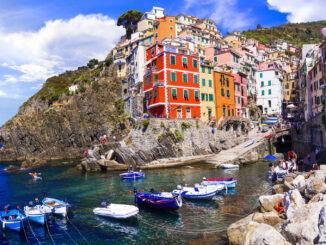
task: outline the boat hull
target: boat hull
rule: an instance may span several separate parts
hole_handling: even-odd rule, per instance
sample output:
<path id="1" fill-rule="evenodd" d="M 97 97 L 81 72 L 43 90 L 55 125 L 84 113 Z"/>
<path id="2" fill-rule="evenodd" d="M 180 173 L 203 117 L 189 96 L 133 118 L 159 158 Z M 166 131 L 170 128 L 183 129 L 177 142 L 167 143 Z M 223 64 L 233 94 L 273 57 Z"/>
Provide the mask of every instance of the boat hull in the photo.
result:
<path id="1" fill-rule="evenodd" d="M 164 197 L 158 197 L 154 195 L 143 193 L 136 193 L 135 196 L 135 200 L 134 202 L 139 205 L 149 208 L 167 210 L 175 210 L 179 209 L 182 205 L 182 201 L 177 199 L 179 198 L 177 197 L 168 198 Z"/>
<path id="2" fill-rule="evenodd" d="M 235 188 L 237 182 L 236 180 L 232 180 L 230 181 L 204 181 L 203 180 L 202 185 L 220 185 L 220 184 L 224 185 L 225 190 L 227 187 L 228 189 L 231 188 Z"/>
<path id="3" fill-rule="evenodd" d="M 0 219 L 2 226 L 3 229 L 7 229 L 19 232 L 25 224 L 24 222 L 26 218 L 26 216 L 22 214 L 19 210 L 15 209 L 4 212 L 6 211 L 1 211 L 0 214 Z"/>
<path id="4" fill-rule="evenodd" d="M 135 179 L 142 178 L 146 175 L 142 172 L 134 172 L 132 173 L 126 173 L 120 174 L 120 177 L 124 179 Z"/>
<path id="5" fill-rule="evenodd" d="M 70 207 L 70 204 L 60 200 L 52 198 L 46 198 L 42 200 L 44 207 L 45 205 L 47 210 L 51 210 L 53 214 L 58 215 L 65 217 L 67 216 L 69 207 Z"/>
<path id="6" fill-rule="evenodd" d="M 116 219 L 127 219 L 132 217 L 138 214 L 139 210 L 138 208 L 132 205 L 125 205 L 113 204 L 116 206 L 121 206 L 121 208 L 117 209 L 116 209 L 110 205 L 107 207 L 100 208 L 96 208 L 93 210 L 94 214 L 98 216 Z"/>
<path id="7" fill-rule="evenodd" d="M 28 216 L 29 220 L 30 220 L 35 223 L 39 224 L 44 225 L 48 218 L 46 214 L 42 214 L 38 215 L 32 215 Z"/>
<path id="8" fill-rule="evenodd" d="M 2 226 L 3 228 L 15 231 L 20 232 L 24 224 L 24 221 L 22 220 L 14 220 L 12 221 L 2 221 Z"/>

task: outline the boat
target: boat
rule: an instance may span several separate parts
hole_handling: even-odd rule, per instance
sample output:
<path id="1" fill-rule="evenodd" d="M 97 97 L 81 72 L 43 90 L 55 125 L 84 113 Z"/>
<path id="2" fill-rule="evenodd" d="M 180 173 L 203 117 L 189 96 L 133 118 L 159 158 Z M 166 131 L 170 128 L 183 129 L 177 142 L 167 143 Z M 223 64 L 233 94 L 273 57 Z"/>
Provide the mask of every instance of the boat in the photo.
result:
<path id="1" fill-rule="evenodd" d="M 68 210 L 70 206 L 70 204 L 68 203 L 57 199 L 45 197 L 42 201 L 43 205 L 44 205 L 49 208 L 51 208 L 53 214 L 61 215 L 62 216 L 66 217 Z"/>
<path id="2" fill-rule="evenodd" d="M 235 188 L 237 181 L 232 178 L 233 177 L 227 178 L 210 179 L 207 179 L 204 177 L 202 182 L 201 185 L 216 185 L 223 184 L 225 189 L 234 188 Z"/>
<path id="3" fill-rule="evenodd" d="M 2 228 L 5 229 L 7 229 L 15 231 L 20 232 L 24 225 L 26 218 L 26 216 L 22 214 L 19 210 L 20 209 L 10 209 L 12 210 L 8 210 L 0 211 L 0 220 L 2 224 Z"/>
<path id="4" fill-rule="evenodd" d="M 224 189 L 224 185 L 222 184 L 205 186 L 201 186 L 197 184 L 196 183 L 195 187 L 183 187 L 183 188 L 179 187 L 179 189 L 173 190 L 172 194 L 178 195 L 180 192 L 180 188 L 181 188 L 181 196 L 185 198 L 194 199 L 210 199 L 214 196 L 220 191 Z"/>
<path id="5" fill-rule="evenodd" d="M 93 210 L 94 214 L 99 216 L 108 217 L 116 219 L 126 219 L 134 216 L 138 214 L 139 210 L 138 207 L 137 207 L 133 205 L 117 204 L 113 204 L 113 203 L 108 205 L 107 206 L 105 202 L 101 204 L 104 207 L 98 207 Z"/>
<path id="6" fill-rule="evenodd" d="M 29 175 L 35 179 L 43 180 L 41 179 L 43 178 L 39 176 L 34 174 L 35 173 L 29 173 Z"/>
<path id="7" fill-rule="evenodd" d="M 145 173 L 140 170 L 139 172 L 133 172 L 133 171 L 131 172 L 120 174 L 120 177 L 124 179 L 134 179 L 143 178 L 145 175 Z"/>
<path id="8" fill-rule="evenodd" d="M 37 205 L 33 206 L 25 206 L 24 208 L 24 212 L 27 218 L 34 222 L 39 224 L 44 225 L 48 218 L 49 213 L 51 213 L 51 209 L 50 209 L 44 205 Z"/>
<path id="9" fill-rule="evenodd" d="M 221 164 L 221 167 L 224 169 L 238 169 L 239 167 L 239 165 L 235 164 Z"/>
<path id="10" fill-rule="evenodd" d="M 182 205 L 182 203 L 181 194 L 175 195 L 169 192 L 159 192 L 153 193 L 155 192 L 149 193 L 139 193 L 135 192 L 135 198 L 134 202 L 138 204 L 139 205 L 149 208 L 159 209 L 166 210 L 175 210 L 179 209 Z"/>
<path id="11" fill-rule="evenodd" d="M 250 145 L 254 144 L 255 140 L 252 140 L 248 142 L 245 146 L 246 147 L 250 146 Z"/>

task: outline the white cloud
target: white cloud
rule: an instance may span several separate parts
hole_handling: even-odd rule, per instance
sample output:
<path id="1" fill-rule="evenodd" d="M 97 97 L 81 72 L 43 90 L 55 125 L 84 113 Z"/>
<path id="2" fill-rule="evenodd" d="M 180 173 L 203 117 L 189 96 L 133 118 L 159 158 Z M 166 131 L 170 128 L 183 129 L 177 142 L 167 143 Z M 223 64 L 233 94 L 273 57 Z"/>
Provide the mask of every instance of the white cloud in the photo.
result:
<path id="1" fill-rule="evenodd" d="M 8 93 L 5 92 L 0 90 L 0 98 L 15 99 L 28 98 L 25 96 L 16 94 Z"/>
<path id="2" fill-rule="evenodd" d="M 269 5 L 270 9 L 278 10 L 279 12 L 288 14 L 287 16 L 287 20 L 292 23 L 296 23 L 312 21 L 325 20 L 326 18 L 326 0 L 266 0 Z"/>
<path id="3" fill-rule="evenodd" d="M 123 28 L 116 26 L 116 21 L 106 16 L 99 14 L 91 15 L 79 15 L 71 19 L 65 20 L 60 19 L 47 21 L 43 27 L 36 31 L 27 31 L 11 32 L 0 30 L 0 64 L 4 67 L 9 68 L 14 73 L 8 74 L 1 74 L 4 78 L 5 83 L 16 82 L 34 82 L 45 79 L 51 76 L 87 63 L 90 58 L 104 59 L 108 53 L 114 46 L 124 32 Z"/>
<path id="4" fill-rule="evenodd" d="M 255 22 L 251 14 L 251 9 L 246 10 L 238 8 L 238 0 L 204 0 L 200 1 L 194 0 L 185 0 L 185 8 L 194 10 L 198 16 L 204 17 L 208 17 L 216 22 L 218 28 L 221 27 L 229 31 L 237 30 L 241 30 L 249 27 Z"/>

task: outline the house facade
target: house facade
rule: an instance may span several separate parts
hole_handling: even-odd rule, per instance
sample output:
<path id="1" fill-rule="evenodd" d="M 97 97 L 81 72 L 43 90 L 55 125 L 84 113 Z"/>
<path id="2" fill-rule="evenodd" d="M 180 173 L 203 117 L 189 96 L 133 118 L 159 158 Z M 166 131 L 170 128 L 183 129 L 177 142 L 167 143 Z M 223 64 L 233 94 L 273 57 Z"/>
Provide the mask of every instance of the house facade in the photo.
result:
<path id="1" fill-rule="evenodd" d="M 156 44 L 146 50 L 146 54 L 145 73 L 143 83 L 143 90 L 145 101 L 145 105 L 146 111 L 155 117 L 168 118 L 201 118 L 200 84 L 199 61 L 199 57 L 190 52 L 190 50 L 185 47 L 176 47 L 160 44 Z"/>
<path id="2" fill-rule="evenodd" d="M 207 122 L 216 120 L 215 104 L 214 79 L 214 68 L 210 62 L 202 62 L 201 65 L 200 69 L 201 89 L 201 98 L 202 106 L 201 115 L 201 119 L 203 122 Z"/>
<path id="3" fill-rule="evenodd" d="M 235 116 L 238 117 L 248 118 L 248 114 L 249 114 L 247 110 L 248 103 L 247 92 L 247 85 L 246 74 L 240 72 L 234 74 L 234 86 L 235 106 Z"/>

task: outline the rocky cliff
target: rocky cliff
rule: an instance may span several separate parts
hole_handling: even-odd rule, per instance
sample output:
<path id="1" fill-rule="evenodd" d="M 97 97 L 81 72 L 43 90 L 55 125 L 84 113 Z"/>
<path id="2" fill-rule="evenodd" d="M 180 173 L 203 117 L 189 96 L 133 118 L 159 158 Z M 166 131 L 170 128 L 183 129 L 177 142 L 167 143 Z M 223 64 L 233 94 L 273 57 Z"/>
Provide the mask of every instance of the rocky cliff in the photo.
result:
<path id="1" fill-rule="evenodd" d="M 97 143 L 100 136 L 105 134 L 109 136 L 115 135 L 119 139 L 123 138 L 128 132 L 129 124 L 123 112 L 123 102 L 120 97 L 121 91 L 121 80 L 116 77 L 115 72 L 115 68 L 108 59 L 106 62 L 99 62 L 89 63 L 88 67 L 82 67 L 75 71 L 68 71 L 60 75 L 48 79 L 40 91 L 33 96 L 20 107 L 18 114 L 10 120 L 2 127 L 0 139 L 0 143 L 3 144 L 4 150 L 0 152 L 0 161 L 11 161 L 37 158 L 49 160 L 50 159 L 60 159 L 81 157 L 83 152 L 90 146 Z M 75 91 L 69 91 L 69 87 L 76 84 Z"/>

